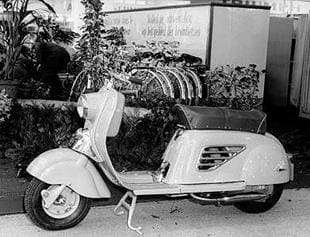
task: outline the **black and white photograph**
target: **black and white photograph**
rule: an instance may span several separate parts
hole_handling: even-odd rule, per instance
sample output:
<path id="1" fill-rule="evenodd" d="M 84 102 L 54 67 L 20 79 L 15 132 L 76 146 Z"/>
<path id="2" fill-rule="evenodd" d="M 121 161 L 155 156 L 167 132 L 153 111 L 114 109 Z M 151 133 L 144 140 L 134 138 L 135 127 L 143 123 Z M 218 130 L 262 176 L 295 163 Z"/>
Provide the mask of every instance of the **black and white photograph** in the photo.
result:
<path id="1" fill-rule="evenodd" d="M 164 237 L 309 237 L 310 230 L 310 0 L 0 0 L 0 237 L 81 237 L 90 236 L 133 237 L 137 236 Z"/>

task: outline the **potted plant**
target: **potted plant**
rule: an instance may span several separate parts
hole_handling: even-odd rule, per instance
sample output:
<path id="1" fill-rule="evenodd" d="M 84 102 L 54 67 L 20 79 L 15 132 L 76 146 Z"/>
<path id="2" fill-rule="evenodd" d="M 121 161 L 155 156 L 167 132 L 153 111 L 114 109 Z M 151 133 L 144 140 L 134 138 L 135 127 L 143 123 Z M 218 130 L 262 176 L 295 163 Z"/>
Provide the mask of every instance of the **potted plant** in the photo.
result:
<path id="1" fill-rule="evenodd" d="M 43 18 L 44 15 L 51 14 L 56 14 L 53 8 L 45 0 L 36 0 L 37 3 L 41 4 L 44 8 L 30 9 L 29 4 L 30 0 L 1 0 L 3 11 L 0 16 L 0 65 L 0 89 L 6 88 L 6 91 L 9 95 L 14 97 L 16 94 L 16 87 L 20 82 L 14 79 L 14 72 L 17 62 L 20 58 L 23 47 L 25 46 L 27 42 L 33 35 L 32 29 L 35 22 L 38 18 Z"/>
<path id="2" fill-rule="evenodd" d="M 77 52 L 75 56 L 75 61 L 77 65 L 82 65 L 82 69 L 77 75 L 73 83 L 70 94 L 69 100 L 74 98 L 86 90 L 92 91 L 93 90 L 98 90 L 105 84 L 113 81 L 115 71 L 120 70 L 119 60 L 114 59 L 122 52 L 119 46 L 125 44 L 124 35 L 123 37 L 124 29 L 122 28 L 118 28 L 106 29 L 104 22 L 105 14 L 103 11 L 103 3 L 99 0 L 81 0 L 81 2 L 85 8 L 85 13 L 83 18 L 84 22 L 83 26 L 81 27 L 82 33 L 77 46 Z"/>
<path id="3" fill-rule="evenodd" d="M 224 66 L 220 66 L 211 71 L 207 72 L 207 81 L 209 90 L 210 100 L 209 102 L 211 106 L 224 106 L 229 107 L 234 109 L 245 110 L 250 110 L 259 106 L 259 99 L 257 94 L 258 90 L 258 85 L 261 73 L 264 73 L 264 70 L 260 72 L 256 70 L 256 64 L 251 64 L 247 67 L 233 67 L 229 65 Z"/>
<path id="4" fill-rule="evenodd" d="M 84 24 L 81 28 L 82 34 L 79 40 L 77 48 L 78 52 L 77 53 L 76 60 L 81 62 L 83 66 L 81 72 L 77 76 L 73 84 L 70 94 L 70 99 L 76 95 L 74 94 L 79 94 L 85 91 L 85 89 L 99 89 L 103 85 L 105 80 L 103 64 L 103 57 L 105 46 L 104 34 L 106 33 L 105 31 L 104 20 L 105 14 L 103 11 L 103 3 L 99 0 L 81 0 L 81 2 L 85 8 L 85 14 L 83 18 Z"/>

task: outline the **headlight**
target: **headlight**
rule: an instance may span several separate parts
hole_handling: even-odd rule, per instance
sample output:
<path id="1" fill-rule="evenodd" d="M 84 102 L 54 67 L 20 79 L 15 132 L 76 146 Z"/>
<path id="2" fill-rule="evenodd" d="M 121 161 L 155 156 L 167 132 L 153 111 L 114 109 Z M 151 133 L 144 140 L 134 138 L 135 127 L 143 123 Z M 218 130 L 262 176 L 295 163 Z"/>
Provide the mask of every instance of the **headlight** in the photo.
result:
<path id="1" fill-rule="evenodd" d="M 77 111 L 80 117 L 92 122 L 96 117 L 97 113 L 100 112 L 101 105 L 106 101 L 107 92 L 106 94 L 105 91 L 98 91 L 100 92 L 90 93 L 84 94 L 80 96 L 77 102 Z"/>
<path id="2" fill-rule="evenodd" d="M 88 106 L 87 101 L 85 95 L 81 95 L 78 100 L 77 105 L 77 111 L 80 117 L 86 119 L 88 114 Z"/>

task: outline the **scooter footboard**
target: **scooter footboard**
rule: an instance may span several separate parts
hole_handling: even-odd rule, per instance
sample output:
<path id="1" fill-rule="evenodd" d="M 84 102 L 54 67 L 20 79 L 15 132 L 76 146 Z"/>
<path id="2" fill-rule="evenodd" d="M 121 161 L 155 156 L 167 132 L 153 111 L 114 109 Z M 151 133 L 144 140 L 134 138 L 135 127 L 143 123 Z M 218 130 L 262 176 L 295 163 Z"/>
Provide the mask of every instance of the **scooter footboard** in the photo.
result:
<path id="1" fill-rule="evenodd" d="M 70 149 L 62 148 L 58 148 L 43 153 L 30 163 L 30 164 L 27 168 L 28 173 L 42 181 L 49 184 L 64 184 L 83 196 L 91 198 L 110 198 L 111 194 L 107 186 L 99 173 L 95 167 L 87 157 Z"/>

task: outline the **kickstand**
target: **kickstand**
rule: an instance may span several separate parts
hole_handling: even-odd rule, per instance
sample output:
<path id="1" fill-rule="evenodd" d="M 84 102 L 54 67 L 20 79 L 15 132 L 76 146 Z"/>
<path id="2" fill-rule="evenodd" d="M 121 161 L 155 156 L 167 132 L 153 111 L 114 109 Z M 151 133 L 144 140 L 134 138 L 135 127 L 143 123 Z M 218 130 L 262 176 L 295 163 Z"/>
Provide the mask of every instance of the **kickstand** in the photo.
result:
<path id="1" fill-rule="evenodd" d="M 127 191 L 123 197 L 121 199 L 114 209 L 114 213 L 117 215 L 123 215 L 124 213 L 124 211 L 119 211 L 117 210 L 121 207 L 123 207 L 128 210 L 128 215 L 127 224 L 130 229 L 135 231 L 139 234 L 142 235 L 141 229 L 143 228 L 141 227 L 133 227 L 131 223 L 134 211 L 136 205 L 137 197 L 132 191 Z M 132 200 L 130 205 L 126 201 L 129 196 Z"/>

